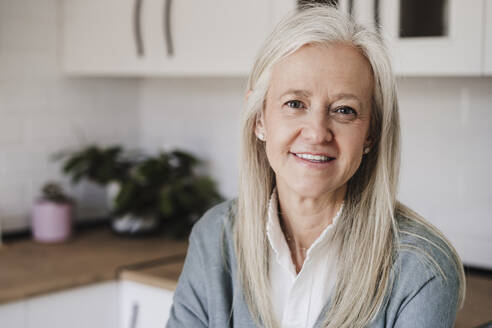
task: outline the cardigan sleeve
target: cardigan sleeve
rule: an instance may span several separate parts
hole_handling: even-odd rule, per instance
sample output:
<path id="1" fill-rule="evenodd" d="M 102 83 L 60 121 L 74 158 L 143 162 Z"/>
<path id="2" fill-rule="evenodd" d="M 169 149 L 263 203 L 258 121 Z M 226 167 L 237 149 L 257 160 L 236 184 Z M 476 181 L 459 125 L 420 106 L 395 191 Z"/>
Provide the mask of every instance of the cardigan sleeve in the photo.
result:
<path id="1" fill-rule="evenodd" d="M 166 326 L 167 328 L 186 327 L 208 327 L 208 315 L 206 297 L 207 285 L 205 281 L 204 266 L 201 252 L 197 242 L 195 240 L 192 233 L 182 273 L 181 273 L 173 298 L 173 304 L 170 311 L 169 319 Z"/>
<path id="2" fill-rule="evenodd" d="M 401 305 L 400 309 L 393 327 L 398 328 L 418 328 L 422 327 L 449 328 L 453 328 L 457 310 L 458 294 L 458 281 L 452 280 L 445 280 L 440 276 L 433 276 Z"/>

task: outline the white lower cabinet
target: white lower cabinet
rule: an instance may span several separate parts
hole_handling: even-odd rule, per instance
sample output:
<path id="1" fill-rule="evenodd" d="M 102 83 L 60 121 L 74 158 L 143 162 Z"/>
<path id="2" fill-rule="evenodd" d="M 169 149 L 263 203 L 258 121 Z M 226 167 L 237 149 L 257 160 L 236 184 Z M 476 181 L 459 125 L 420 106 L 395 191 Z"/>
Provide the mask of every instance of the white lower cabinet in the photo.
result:
<path id="1" fill-rule="evenodd" d="M 152 328 L 156 327 L 163 328 L 168 319 L 172 303 L 173 291 L 125 280 L 120 280 L 94 284 L 30 298 L 20 301 L 0 305 L 0 328 L 140 328 Z"/>
<path id="2" fill-rule="evenodd" d="M 169 317 L 169 313 L 172 303 L 173 292 L 160 288 L 151 286 L 144 284 L 125 280 L 121 280 L 120 285 L 120 328 L 163 328 Z"/>
<path id="3" fill-rule="evenodd" d="M 17 301 L 19 302 L 14 302 L 0 305 L 0 327 L 17 328 L 26 328 L 25 319 L 25 301 Z"/>
<path id="4" fill-rule="evenodd" d="M 118 281 L 111 281 L 67 290 L 36 297 L 30 298 L 25 301 L 25 328 L 118 328 L 119 294 Z"/>

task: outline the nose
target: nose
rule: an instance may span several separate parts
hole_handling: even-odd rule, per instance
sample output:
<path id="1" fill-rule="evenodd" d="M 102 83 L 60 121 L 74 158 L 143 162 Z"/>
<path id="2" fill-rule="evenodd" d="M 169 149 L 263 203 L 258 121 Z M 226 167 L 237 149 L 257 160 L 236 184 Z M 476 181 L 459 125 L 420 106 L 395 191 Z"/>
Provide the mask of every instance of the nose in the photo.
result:
<path id="1" fill-rule="evenodd" d="M 324 110 L 310 113 L 310 115 L 307 115 L 305 123 L 302 130 L 302 135 L 305 140 L 311 143 L 316 144 L 322 144 L 327 143 L 331 141 L 333 137 L 333 133 L 331 129 L 330 119 Z"/>

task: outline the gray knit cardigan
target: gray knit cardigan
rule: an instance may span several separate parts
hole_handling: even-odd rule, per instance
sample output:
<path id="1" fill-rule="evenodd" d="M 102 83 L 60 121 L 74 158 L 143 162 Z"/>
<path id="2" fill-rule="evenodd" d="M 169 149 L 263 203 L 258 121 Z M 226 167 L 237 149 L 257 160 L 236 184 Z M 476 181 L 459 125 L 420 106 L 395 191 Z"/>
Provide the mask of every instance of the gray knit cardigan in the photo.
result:
<path id="1" fill-rule="evenodd" d="M 239 328 L 256 327 L 243 296 L 241 285 L 237 278 L 237 268 L 231 226 L 235 216 L 236 201 L 228 201 L 213 207 L 195 225 L 189 238 L 189 247 L 184 266 L 175 292 L 167 328 L 184 327 L 189 328 L 212 327 L 220 328 L 231 327 Z M 430 254 L 443 270 L 445 279 L 435 265 L 431 265 L 423 252 L 399 250 L 392 273 L 395 278 L 388 300 L 373 321 L 366 327 L 430 328 L 453 327 L 456 314 L 459 286 L 458 274 L 454 263 L 451 259 L 451 252 L 442 241 L 420 226 L 413 225 L 407 220 L 399 220 L 400 227 L 415 234 L 431 239 L 435 245 L 407 234 L 400 234 L 401 243 L 412 245 Z M 330 304 L 329 300 L 325 305 L 314 327 L 320 327 Z M 438 249 L 435 244 L 441 247 L 445 252 Z"/>

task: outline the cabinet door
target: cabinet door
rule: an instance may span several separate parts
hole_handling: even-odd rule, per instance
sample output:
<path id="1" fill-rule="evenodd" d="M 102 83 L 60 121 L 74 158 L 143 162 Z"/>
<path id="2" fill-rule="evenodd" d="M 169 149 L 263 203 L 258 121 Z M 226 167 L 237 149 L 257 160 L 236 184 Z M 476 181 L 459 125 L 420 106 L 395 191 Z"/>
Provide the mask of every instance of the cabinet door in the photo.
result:
<path id="1" fill-rule="evenodd" d="M 177 1 L 165 0 L 152 0 L 154 10 L 166 21 L 154 20 L 152 39 L 154 59 L 154 66 L 159 74 L 174 75 L 246 75 L 251 67 L 257 52 L 262 42 L 266 38 L 271 21 L 271 1 L 259 0 L 222 0 L 206 1 L 184 0 Z M 172 54 L 168 54 L 170 45 L 172 49 Z M 169 14 L 165 15 L 167 7 Z"/>
<path id="2" fill-rule="evenodd" d="M 485 39 L 484 50 L 484 74 L 488 75 L 492 75 L 492 0 L 486 0 L 485 5 L 485 31 L 484 29 L 485 34 L 484 41 Z"/>
<path id="3" fill-rule="evenodd" d="M 19 302 L 14 302 L 0 305 L 0 327 L 24 328 L 26 327 L 25 318 L 25 301 L 17 301 Z"/>
<path id="4" fill-rule="evenodd" d="M 26 328 L 117 328 L 118 324 L 118 282 L 113 281 L 111 282 L 101 283 L 72 289 L 32 298 L 26 300 Z"/>
<path id="5" fill-rule="evenodd" d="M 169 314 L 172 303 L 173 292 L 164 289 L 126 280 L 120 282 L 121 293 L 120 302 L 120 327 L 149 328 L 160 328 L 164 327 L 169 317 Z"/>
<path id="6" fill-rule="evenodd" d="M 483 28 L 483 0 L 380 0 L 382 32 L 388 39 L 396 73 L 403 75 L 481 75 L 481 62 L 483 50 L 482 44 Z"/>
<path id="7" fill-rule="evenodd" d="M 151 15 L 148 0 L 62 0 L 62 32 L 63 38 L 62 47 L 63 69 L 66 73 L 79 74 L 132 74 L 144 72 L 150 70 L 149 44 L 146 36 L 149 32 L 150 20 L 145 17 Z"/>

